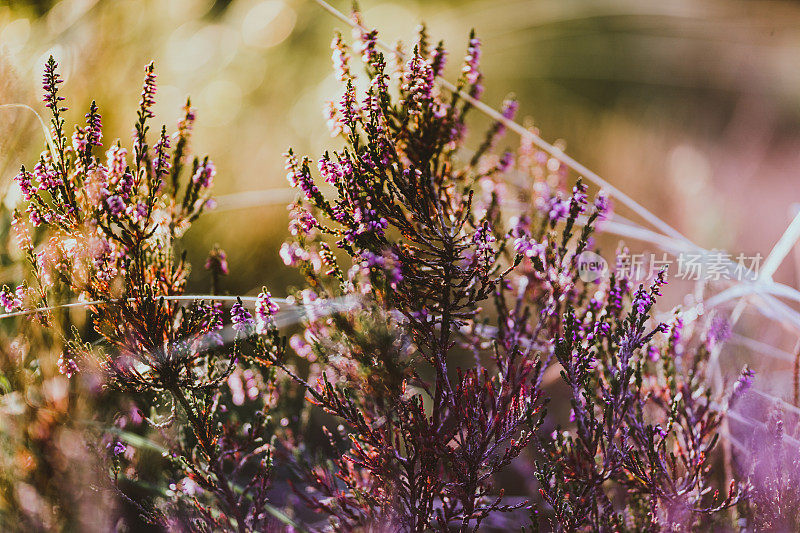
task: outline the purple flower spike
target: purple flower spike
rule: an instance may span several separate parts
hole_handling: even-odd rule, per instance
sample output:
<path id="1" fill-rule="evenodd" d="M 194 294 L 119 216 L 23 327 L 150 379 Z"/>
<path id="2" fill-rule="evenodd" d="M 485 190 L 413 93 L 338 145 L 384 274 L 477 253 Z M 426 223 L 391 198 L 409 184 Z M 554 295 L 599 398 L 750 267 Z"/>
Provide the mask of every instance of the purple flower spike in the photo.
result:
<path id="1" fill-rule="evenodd" d="M 239 300 L 231 307 L 231 317 L 234 330 L 245 335 L 250 335 L 253 331 L 255 323 L 251 314 L 242 304 L 241 300 Z"/>
<path id="2" fill-rule="evenodd" d="M 155 96 L 157 88 L 156 83 L 157 76 L 154 72 L 154 63 L 152 62 L 145 67 L 145 80 L 143 85 L 143 89 L 141 94 L 140 107 L 143 116 L 151 119 L 154 115 L 151 109 L 155 102 Z"/>
<path id="3" fill-rule="evenodd" d="M 256 329 L 258 333 L 262 334 L 267 332 L 270 326 L 274 325 L 274 320 L 273 316 L 278 313 L 280 309 L 277 303 L 274 302 L 269 291 L 264 290 L 257 296 L 256 307 Z"/>
<path id="4" fill-rule="evenodd" d="M 46 103 L 46 107 L 50 108 L 55 114 L 66 111 L 67 107 L 59 107 L 59 102 L 64 100 L 64 97 L 58 96 L 58 85 L 64 82 L 56 71 L 58 64 L 51 55 L 46 63 L 43 78 L 43 89 L 45 94 L 43 99 Z"/>

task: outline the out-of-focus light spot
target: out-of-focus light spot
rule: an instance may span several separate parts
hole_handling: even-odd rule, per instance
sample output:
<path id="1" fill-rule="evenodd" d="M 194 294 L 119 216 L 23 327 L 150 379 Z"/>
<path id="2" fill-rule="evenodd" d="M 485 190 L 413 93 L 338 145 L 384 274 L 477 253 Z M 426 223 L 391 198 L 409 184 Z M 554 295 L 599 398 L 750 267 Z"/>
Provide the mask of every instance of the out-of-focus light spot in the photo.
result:
<path id="1" fill-rule="evenodd" d="M 174 123 L 182 117 L 182 108 L 185 103 L 187 94 L 182 90 L 177 87 L 170 85 L 160 85 L 157 91 L 155 112 L 156 116 L 161 117 L 161 121 L 169 124 Z"/>
<path id="2" fill-rule="evenodd" d="M 186 20 L 188 13 L 193 18 L 199 18 L 205 15 L 210 9 L 215 2 L 212 0 L 170 0 L 166 2 L 159 3 L 159 8 L 163 8 L 168 17 L 179 20 Z"/>
<path id="3" fill-rule="evenodd" d="M 690 195 L 695 194 L 699 194 L 708 183 L 711 176 L 711 167 L 707 157 L 695 148 L 689 145 L 681 145 L 672 150 L 669 157 L 669 168 L 671 179 Z"/>
<path id="4" fill-rule="evenodd" d="M 221 79 L 210 82 L 200 94 L 198 99 L 197 106 L 203 113 L 200 119 L 212 126 L 220 126 L 228 124 L 237 116 L 242 104 L 242 95 L 241 90 L 238 85 L 231 81 L 226 79 Z"/>
<path id="5" fill-rule="evenodd" d="M 260 58 L 256 58 L 242 55 L 230 68 L 231 74 L 242 89 L 244 95 L 247 95 L 258 89 L 266 79 L 267 71 L 267 64 Z M 240 60 L 245 57 L 247 60 Z"/>
<path id="6" fill-rule="evenodd" d="M 310 87 L 301 93 L 295 101 L 291 109 L 290 118 L 290 125 L 296 133 L 304 136 L 308 139 L 330 139 L 325 116 L 326 103 L 331 100 L 338 101 L 337 95 L 342 92 L 335 74 L 329 74 L 316 86 Z"/>
<path id="7" fill-rule="evenodd" d="M 13 210 L 22 199 L 22 192 L 20 186 L 16 180 L 12 180 L 9 184 L 4 197 L 3 200 L 4 205 L 10 210 Z"/>
<path id="8" fill-rule="evenodd" d="M 174 31 L 167 44 L 165 54 L 169 68 L 177 72 L 192 72 L 197 73 L 207 66 L 218 69 L 226 65 L 235 57 L 238 46 L 238 40 L 235 32 L 225 26 L 215 25 L 200 27 L 194 21 L 183 25 Z"/>
<path id="9" fill-rule="evenodd" d="M 0 33 L 0 47 L 4 48 L 8 53 L 15 54 L 19 52 L 23 49 L 29 38 L 30 34 L 30 21 L 26 18 L 21 18 L 12 21 L 4 27 Z"/>
<path id="10" fill-rule="evenodd" d="M 416 28 L 418 27 L 421 17 L 407 8 L 400 3 L 385 3 L 369 8 L 363 12 L 364 20 L 368 28 L 381 28 L 381 38 L 389 42 L 394 43 L 398 38 L 406 42 L 413 42 L 416 36 Z"/>
<path id="11" fill-rule="evenodd" d="M 267 48 L 280 44 L 291 34 L 296 22 L 296 12 L 280 0 L 267 0 L 252 7 L 242 21 L 242 38 L 246 45 L 259 48 Z"/>
<path id="12" fill-rule="evenodd" d="M 170 37 L 167 44 L 165 57 L 169 68 L 177 72 L 192 72 L 204 67 L 215 51 L 215 43 L 196 38 L 200 32 L 196 23 L 188 22 L 176 29 Z"/>
<path id="13" fill-rule="evenodd" d="M 48 29 L 51 34 L 57 34 L 63 32 L 83 17 L 99 0 L 63 0 L 53 6 L 48 12 L 46 22 Z"/>

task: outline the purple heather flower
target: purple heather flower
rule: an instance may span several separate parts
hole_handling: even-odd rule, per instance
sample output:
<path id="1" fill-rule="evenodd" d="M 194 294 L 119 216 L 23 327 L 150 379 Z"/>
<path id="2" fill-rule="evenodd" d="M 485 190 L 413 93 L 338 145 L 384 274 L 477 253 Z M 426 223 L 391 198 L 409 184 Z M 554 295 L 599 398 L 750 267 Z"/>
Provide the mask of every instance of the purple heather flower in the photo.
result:
<path id="1" fill-rule="evenodd" d="M 164 174 L 169 170 L 171 165 L 169 161 L 169 157 L 168 150 L 170 146 L 170 140 L 166 133 L 166 128 L 163 126 L 160 138 L 156 143 L 154 147 L 156 156 L 153 164 L 153 168 L 158 177 L 160 174 Z M 209 184 L 213 179 L 213 174 L 210 178 L 206 178 L 206 180 Z M 206 166 L 206 162 L 204 160 L 204 166 Z"/>
<path id="2" fill-rule="evenodd" d="M 364 100 L 361 111 L 371 118 L 376 117 L 380 117 L 382 113 L 381 104 L 382 97 L 387 94 L 388 88 L 387 81 L 389 77 L 382 73 L 386 64 L 381 60 L 375 60 L 372 65 L 374 69 L 378 72 L 372 80 Z M 375 131 L 379 134 L 383 133 L 383 127 L 378 119 Z"/>
<path id="3" fill-rule="evenodd" d="M 311 360 L 315 359 L 312 347 L 302 336 L 295 334 L 289 340 L 288 344 L 295 352 L 299 357 Z"/>
<path id="4" fill-rule="evenodd" d="M 331 161 L 326 153 L 318 162 L 318 168 L 325 181 L 331 184 L 335 184 L 339 178 L 343 177 L 343 170 L 341 165 Z"/>
<path id="5" fill-rule="evenodd" d="M 339 80 L 344 82 L 348 80 L 352 77 L 348 65 L 350 57 L 346 45 L 342 39 L 341 34 L 337 33 L 334 38 L 331 44 L 332 52 L 332 61 Z"/>
<path id="6" fill-rule="evenodd" d="M 206 157 L 202 163 L 200 164 L 192 177 L 192 181 L 197 184 L 202 188 L 210 188 L 213 184 L 214 177 L 216 176 L 216 169 L 214 164 Z"/>
<path id="7" fill-rule="evenodd" d="M 548 215 L 549 219 L 556 222 L 565 218 L 569 211 L 569 203 L 562 200 L 555 196 L 550 199 L 549 206 L 549 210 Z"/>
<path id="8" fill-rule="evenodd" d="M 499 161 L 497 167 L 498 171 L 504 172 L 513 165 L 514 161 L 514 156 L 512 152 L 507 151 L 504 152 Z"/>
<path id="9" fill-rule="evenodd" d="M 730 337 L 731 333 L 730 323 L 728 321 L 723 315 L 715 315 L 711 321 L 707 334 L 707 340 L 711 348 L 721 343 L 723 343 Z"/>
<path id="10" fill-rule="evenodd" d="M 359 52 L 361 53 L 362 59 L 365 64 L 371 65 L 376 57 L 377 30 L 373 30 L 368 32 L 361 32 L 361 36 L 359 48 Z"/>
<path id="11" fill-rule="evenodd" d="M 473 36 L 469 42 L 462 71 L 467 82 L 472 85 L 476 84 L 480 79 L 480 75 L 478 68 L 481 50 L 481 41 Z"/>
<path id="12" fill-rule="evenodd" d="M 658 348 L 654 345 L 652 345 L 652 344 L 648 346 L 647 351 L 647 356 L 651 361 L 656 362 L 660 357 L 660 352 Z"/>
<path id="13" fill-rule="evenodd" d="M 517 253 L 531 258 L 542 253 L 545 248 L 543 244 L 537 243 L 531 239 L 525 236 L 515 239 L 513 246 Z"/>
<path id="14" fill-rule="evenodd" d="M 87 120 L 87 127 L 85 131 L 85 137 L 88 149 L 90 150 L 92 146 L 102 146 L 101 142 L 102 134 L 102 123 L 101 116 L 95 101 L 92 101 L 89 112 L 84 116 Z"/>
<path id="15" fill-rule="evenodd" d="M 491 243 L 495 242 L 496 239 L 491 230 L 491 228 L 488 222 L 484 221 L 482 225 L 478 227 L 473 235 L 473 243 L 477 245 L 477 250 L 479 254 L 488 253 L 493 253 Z"/>
<path id="16" fill-rule="evenodd" d="M 11 292 L 9 287 L 3 286 L 0 290 L 0 304 L 4 307 L 7 312 L 12 312 L 21 308 L 22 304 L 21 298 L 19 296 L 21 285 L 14 294 Z"/>
<path id="17" fill-rule="evenodd" d="M 125 205 L 123 199 L 118 195 L 111 195 L 106 200 L 110 213 L 115 216 L 121 213 L 125 210 Z"/>
<path id="18" fill-rule="evenodd" d="M 577 183 L 573 188 L 573 194 L 570 202 L 571 206 L 580 206 L 577 212 L 583 212 L 584 208 L 583 207 L 587 202 L 587 195 L 586 193 L 587 189 L 586 185 L 582 183 Z"/>
<path id="19" fill-rule="evenodd" d="M 191 132 L 193 128 L 193 125 L 196 119 L 196 110 L 191 107 L 191 102 L 188 98 L 183 109 L 184 111 L 184 116 L 178 123 L 178 132 L 174 135 L 179 136 L 187 137 Z"/>
<path id="20" fill-rule="evenodd" d="M 233 328 L 238 332 L 248 335 L 252 333 L 255 323 L 251 314 L 242 304 L 241 300 L 234 303 L 231 309 L 231 319 L 233 324 Z"/>
<path id="21" fill-rule="evenodd" d="M 58 172 L 57 172 L 45 163 L 44 159 L 41 159 L 34 168 L 34 176 L 36 177 L 38 184 L 38 189 L 44 191 L 53 191 L 64 184 Z"/>
<path id="22" fill-rule="evenodd" d="M 285 154 L 286 160 L 285 168 L 288 172 L 286 177 L 291 186 L 299 188 L 303 191 L 307 198 L 311 199 L 319 194 L 319 190 L 316 186 L 307 166 L 308 160 L 304 159 L 302 167 L 294 154 L 291 151 Z"/>
<path id="23" fill-rule="evenodd" d="M 746 364 L 742 370 L 739 377 L 733 387 L 729 401 L 729 408 L 733 406 L 753 385 L 754 377 L 754 373 Z"/>
<path id="24" fill-rule="evenodd" d="M 106 448 L 109 449 L 114 456 L 119 456 L 126 452 L 128 446 L 119 441 L 115 441 L 107 444 Z"/>
<path id="25" fill-rule="evenodd" d="M 67 107 L 59 107 L 59 102 L 65 99 L 57 95 L 58 91 L 58 85 L 64 82 L 56 71 L 58 64 L 51 55 L 45 66 L 43 78 L 43 89 L 45 94 L 43 99 L 46 103 L 46 107 L 50 108 L 56 114 L 67 110 Z"/>
<path id="26" fill-rule="evenodd" d="M 308 261 L 312 258 L 308 251 L 294 243 L 284 243 L 281 247 L 279 254 L 285 265 L 290 266 L 295 266 L 301 261 Z"/>
<path id="27" fill-rule="evenodd" d="M 356 92 L 352 82 L 349 82 L 340 102 L 338 110 L 341 122 L 341 126 L 346 126 L 351 129 L 360 118 L 360 109 L 357 102 Z"/>
<path id="28" fill-rule="evenodd" d="M 25 200 L 28 201 L 31 199 L 34 189 L 32 182 L 32 175 L 28 172 L 22 167 L 19 173 L 14 178 L 19 185 Z"/>
<path id="29" fill-rule="evenodd" d="M 391 287 L 396 289 L 399 284 L 403 279 L 402 266 L 396 254 L 391 250 L 386 250 L 382 256 L 374 253 L 369 250 L 363 250 L 360 254 L 363 261 L 363 265 L 368 269 L 378 269 L 384 272 L 385 276 Z"/>
<path id="30" fill-rule="evenodd" d="M 512 121 L 515 116 L 519 106 L 519 103 L 514 99 L 508 99 L 503 102 L 502 112 L 501 113 L 504 118 Z M 505 132 L 506 126 L 502 122 L 498 124 L 496 135 L 497 137 L 502 136 Z"/>
<path id="31" fill-rule="evenodd" d="M 64 375 L 68 378 L 71 378 L 74 374 L 78 373 L 79 369 L 76 362 L 70 357 L 66 354 L 62 354 L 59 358 L 57 364 L 58 364 L 59 372 Z"/>
<path id="32" fill-rule="evenodd" d="M 375 233 L 379 236 L 383 235 L 385 230 L 388 226 L 388 222 L 384 217 L 379 217 L 377 212 L 372 209 L 356 206 L 354 209 L 354 219 L 359 225 L 355 233 L 356 235 L 360 235 L 368 233 Z"/>
<path id="33" fill-rule="evenodd" d="M 139 107 L 144 117 L 152 118 L 154 115 L 151 108 L 155 103 L 155 96 L 157 88 L 156 83 L 156 79 L 157 75 L 154 72 L 154 63 L 152 62 L 145 67 L 145 73 L 146 73 Z"/>
<path id="34" fill-rule="evenodd" d="M 604 192 L 605 191 L 600 191 L 596 196 L 594 205 L 596 209 L 600 215 L 600 218 L 606 218 L 610 212 L 611 208 L 610 201 L 608 197 Z"/>
<path id="35" fill-rule="evenodd" d="M 209 347 L 216 347 L 224 345 L 223 337 L 218 332 L 223 329 L 223 310 L 221 302 L 215 302 L 210 304 L 201 303 L 200 307 L 204 312 L 207 321 L 206 332 L 198 338 L 198 345 L 195 349 L 203 350 Z"/>
<path id="36" fill-rule="evenodd" d="M 432 52 L 430 62 L 434 76 L 440 76 L 446 64 L 447 57 L 447 53 L 442 46 L 437 46 L 437 48 Z"/>
<path id="37" fill-rule="evenodd" d="M 432 100 L 434 84 L 435 79 L 433 70 L 428 62 L 419 55 L 419 51 L 415 49 L 413 58 L 408 62 L 403 89 L 409 93 L 408 99 L 411 103 L 412 113 L 422 113 Z"/>
<path id="38" fill-rule="evenodd" d="M 33 225 L 36 227 L 40 226 L 44 221 L 42 214 L 41 214 L 37 205 L 31 202 L 26 210 Z"/>
<path id="39" fill-rule="evenodd" d="M 676 355 L 681 355 L 683 351 L 683 347 L 680 342 L 682 335 L 683 325 L 683 321 L 681 317 L 676 317 L 671 329 L 669 339 L 670 343 L 674 348 Z"/>
<path id="40" fill-rule="evenodd" d="M 205 269 L 223 275 L 228 275 L 229 271 L 226 253 L 217 246 L 210 251 L 205 264 Z"/>
<path id="41" fill-rule="evenodd" d="M 388 268 L 385 270 L 387 278 L 391 287 L 397 289 L 399 285 L 403 280 L 402 268 L 400 262 L 395 260 L 390 268 Z"/>
<path id="42" fill-rule="evenodd" d="M 280 310 L 279 306 L 273 301 L 269 291 L 264 290 L 257 296 L 256 307 L 256 329 L 258 333 L 265 333 L 270 325 L 275 323 L 273 316 Z"/>
<path id="43" fill-rule="evenodd" d="M 646 314 L 653 302 L 650 294 L 646 292 L 643 288 L 640 288 L 636 295 L 634 299 L 633 305 L 637 313 L 641 315 Z"/>
<path id="44" fill-rule="evenodd" d="M 365 263 L 368 268 L 383 268 L 385 263 L 384 258 L 380 255 L 374 253 L 369 250 L 364 250 L 361 252 L 361 256 Z"/>
<path id="45" fill-rule="evenodd" d="M 646 314 L 655 302 L 654 297 L 661 295 L 660 287 L 667 283 L 665 278 L 666 274 L 666 269 L 661 269 L 653 280 L 650 286 L 649 291 L 645 291 L 643 285 L 640 286 L 634 298 L 633 305 L 638 314 Z M 665 331 L 666 325 L 662 324 L 658 327 Z"/>
<path id="46" fill-rule="evenodd" d="M 84 129 L 78 126 L 76 126 L 75 130 L 72 136 L 72 144 L 73 148 L 76 153 L 85 153 L 88 145 L 86 137 L 86 133 Z"/>
<path id="47" fill-rule="evenodd" d="M 110 176 L 119 180 L 123 175 L 127 166 L 126 156 L 127 158 L 127 150 L 115 144 L 110 147 L 106 152 L 106 165 Z"/>
<path id="48" fill-rule="evenodd" d="M 126 212 L 131 218 L 134 222 L 138 222 L 146 219 L 148 212 L 148 208 L 146 204 L 139 201 L 136 205 L 129 206 L 126 211 Z"/>
<path id="49" fill-rule="evenodd" d="M 292 212 L 289 229 L 293 235 L 308 235 L 314 228 L 318 226 L 318 222 L 311 212 L 306 209 L 298 207 L 292 210 Z"/>
<path id="50" fill-rule="evenodd" d="M 131 193 L 133 189 L 134 183 L 134 178 L 130 171 L 126 171 L 122 176 L 119 181 L 119 187 L 120 193 L 123 198 L 127 199 Z"/>

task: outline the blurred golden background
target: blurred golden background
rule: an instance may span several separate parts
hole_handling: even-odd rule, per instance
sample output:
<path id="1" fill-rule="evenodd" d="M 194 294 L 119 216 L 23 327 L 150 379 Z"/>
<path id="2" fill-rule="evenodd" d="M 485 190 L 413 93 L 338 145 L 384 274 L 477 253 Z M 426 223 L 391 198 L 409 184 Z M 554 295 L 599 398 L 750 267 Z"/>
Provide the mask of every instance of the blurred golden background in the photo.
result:
<path id="1" fill-rule="evenodd" d="M 461 60 L 469 28 L 475 28 L 484 45 L 485 102 L 497 106 L 508 93 L 515 93 L 521 103 L 519 117 L 540 128 L 546 140 L 565 139 L 567 151 L 703 246 L 766 255 L 789 221 L 791 204 L 799 199 L 794 177 L 800 157 L 800 7 L 792 2 L 576 0 L 369 1 L 361 2 L 366 24 L 378 28 L 385 40 L 410 42 L 420 20 L 448 44 L 452 63 Z M 38 0 L 0 5 L 0 103 L 23 102 L 43 111 L 39 85 L 42 66 L 50 53 L 60 61 L 68 107 L 67 123 L 81 120 L 92 98 L 98 101 L 105 126 L 105 147 L 118 137 L 129 138 L 144 64 L 155 59 L 159 84 L 156 122 L 174 126 L 187 94 L 198 109 L 195 143 L 198 152 L 209 153 L 217 165 L 216 195 L 286 187 L 281 154 L 289 147 L 316 156 L 336 143 L 329 136 L 322 113 L 324 103 L 339 93 L 329 65 L 332 30 L 348 30 L 311 0 L 64 0 L 57 2 Z M 266 283 L 279 295 L 293 274 L 283 268 L 276 253 L 285 234 L 289 193 L 228 198 L 186 236 L 198 290 L 208 285 L 201 261 L 214 242 L 227 250 L 232 273 L 224 289 L 233 293 L 248 293 Z M 32 161 L 44 143 L 37 121 L 28 111 L 1 109 L 0 114 L 0 179 L 6 187 L 22 162 Z M 788 260 L 775 279 L 794 283 L 797 268 Z M 340 1 L 333 5 L 346 12 L 350 4 Z M 518 140 L 510 135 L 504 142 L 512 146 Z"/>

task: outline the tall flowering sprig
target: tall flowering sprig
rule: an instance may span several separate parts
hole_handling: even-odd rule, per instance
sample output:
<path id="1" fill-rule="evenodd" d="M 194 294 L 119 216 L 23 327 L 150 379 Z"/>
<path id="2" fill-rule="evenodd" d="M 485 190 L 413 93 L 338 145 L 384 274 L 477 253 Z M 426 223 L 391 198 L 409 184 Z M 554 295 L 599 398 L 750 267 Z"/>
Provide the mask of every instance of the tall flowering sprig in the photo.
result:
<path id="1" fill-rule="evenodd" d="M 186 162 L 186 157 L 194 124 L 196 117 L 196 110 L 192 108 L 190 98 L 188 98 L 183 109 L 184 113 L 183 118 L 179 121 L 177 130 L 173 135 L 173 140 L 175 143 L 172 162 L 170 166 L 171 176 L 170 185 L 176 195 L 179 188 L 179 182 L 182 169 Z"/>
<path id="2" fill-rule="evenodd" d="M 101 147 L 102 131 L 102 122 L 98 107 L 95 101 L 92 101 L 89 111 L 85 116 L 87 124 L 84 133 L 85 144 L 82 151 L 83 162 L 87 166 L 91 164 L 92 160 L 92 149 L 95 147 Z"/>
<path id="3" fill-rule="evenodd" d="M 43 77 L 43 87 L 45 106 L 51 110 L 52 116 L 51 123 L 54 134 L 54 141 L 58 154 L 59 160 L 63 162 L 63 155 L 66 148 L 64 136 L 64 126 L 65 122 L 61 114 L 69 109 L 60 103 L 66 99 L 58 94 L 59 86 L 63 81 L 57 70 L 58 65 L 53 56 L 50 56 L 45 66 Z"/>
<path id="4" fill-rule="evenodd" d="M 147 124 L 147 120 L 154 117 L 152 108 L 155 103 L 155 96 L 157 88 L 156 82 L 155 65 L 153 61 L 145 67 L 145 78 L 139 104 L 137 111 L 137 121 L 135 126 L 134 139 L 134 155 L 137 173 L 140 169 L 147 152 L 146 135 L 149 128 Z"/>
<path id="5" fill-rule="evenodd" d="M 310 393 L 313 402 L 343 420 L 354 443 L 347 455 L 336 460 L 337 474 L 320 466 L 306 477 L 317 495 L 300 494 L 312 505 L 336 516 L 340 528 L 385 524 L 406 530 L 469 528 L 496 512 L 511 510 L 492 489 L 492 475 L 510 463 L 526 447 L 541 416 L 536 358 L 507 338 L 491 368 L 456 370 L 457 350 L 464 331 L 481 316 L 480 302 L 493 297 L 517 260 L 501 261 L 505 239 L 492 220 L 473 212 L 473 185 L 484 174 L 455 162 L 467 106 L 455 96 L 446 98 L 435 85 L 435 73 L 442 70 L 445 55 L 440 45 L 432 56 L 423 31 L 398 79 L 398 98 L 389 90 L 385 58 L 371 47 L 375 32 L 363 32 L 368 82 L 363 106 L 355 112 L 354 74 L 342 68 L 345 46 L 337 39 L 335 56 L 346 88 L 339 117 L 345 148 L 323 156 L 318 165 L 323 179 L 335 187 L 335 197 L 324 196 L 311 174 L 309 160 L 287 153 L 288 181 L 304 193 L 304 202 L 313 212 L 315 236 L 299 231 L 297 244 L 309 260 L 319 253 L 330 266 L 325 275 L 311 263 L 304 269 L 317 295 L 371 294 L 364 311 L 309 323 L 306 337 L 314 339 L 314 351 L 329 366 Z M 353 269 L 341 268 L 324 252 L 328 235 L 353 259 Z"/>

